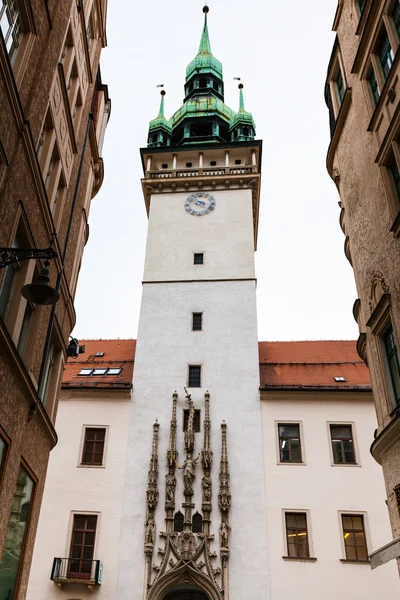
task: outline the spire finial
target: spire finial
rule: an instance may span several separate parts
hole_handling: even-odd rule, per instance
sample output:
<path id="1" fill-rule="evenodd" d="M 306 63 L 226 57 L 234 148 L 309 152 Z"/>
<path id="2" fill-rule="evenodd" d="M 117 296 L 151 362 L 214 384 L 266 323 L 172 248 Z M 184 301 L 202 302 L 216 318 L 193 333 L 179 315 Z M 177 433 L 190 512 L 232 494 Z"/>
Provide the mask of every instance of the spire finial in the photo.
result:
<path id="1" fill-rule="evenodd" d="M 160 92 L 161 97 L 160 104 L 159 114 L 158 117 L 164 117 L 164 98 L 166 94 L 166 92 L 163 88 Z"/>
<path id="2" fill-rule="evenodd" d="M 199 50 L 198 54 L 202 54 L 211 55 L 211 49 L 208 31 L 207 16 L 207 15 L 209 11 L 209 8 L 206 4 L 202 9 L 205 16 L 204 24 L 203 29 L 202 35 L 200 43 Z"/>
<path id="3" fill-rule="evenodd" d="M 245 111 L 244 103 L 243 88 L 244 87 L 242 83 L 241 82 L 238 86 L 239 90 L 239 111 Z"/>

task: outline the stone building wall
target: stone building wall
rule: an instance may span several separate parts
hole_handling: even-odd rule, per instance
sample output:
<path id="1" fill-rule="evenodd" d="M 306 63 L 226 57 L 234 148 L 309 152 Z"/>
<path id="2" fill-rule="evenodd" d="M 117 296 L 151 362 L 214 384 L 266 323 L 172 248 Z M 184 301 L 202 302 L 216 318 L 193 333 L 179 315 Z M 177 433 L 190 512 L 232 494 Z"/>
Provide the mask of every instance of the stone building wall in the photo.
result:
<path id="1" fill-rule="evenodd" d="M 44 358 L 45 342 L 52 310 L 51 306 L 33 306 L 30 318 L 20 289 L 39 274 L 41 266 L 38 260 L 28 260 L 0 270 L 0 302 L 3 306 L 0 322 L 0 434 L 5 450 L 0 472 L 0 596 L 19 599 L 25 596 L 49 453 L 57 441 L 54 425 L 62 371 L 70 334 L 75 322 L 74 297 L 81 258 L 88 231 L 87 222 L 91 198 L 96 194 L 102 182 L 103 166 L 98 143 L 104 115 L 109 113 L 110 104 L 107 88 L 101 82 L 99 63 L 101 49 L 106 45 L 105 28 L 105 0 L 86 1 L 83 8 L 74 1 L 52 3 L 20 0 L 16 14 L 6 0 L 7 19 L 0 41 L 0 247 L 11 247 L 17 238 L 21 246 L 31 248 L 46 248 L 52 244 L 58 255 L 50 264 L 51 285 L 55 287 L 58 274 L 63 270 L 62 261 L 75 192 L 76 197 L 60 288 L 60 298 L 56 306 L 50 351 L 47 363 Z M 21 463 L 35 483 L 21 554 L 14 564 L 17 574 L 12 589 L 4 578 L 10 556 L 5 546 L 14 494 Z M 17 48 L 13 53 L 7 33 L 15 34 L 14 22 L 20 26 L 21 34 L 15 36 Z M 40 393 L 38 383 L 43 362 L 47 391 Z M 79 167 L 87 131 L 87 142 L 80 176 Z M 95 88 L 98 107 L 92 103 Z M 7 289 L 7 270 L 11 286 Z"/>

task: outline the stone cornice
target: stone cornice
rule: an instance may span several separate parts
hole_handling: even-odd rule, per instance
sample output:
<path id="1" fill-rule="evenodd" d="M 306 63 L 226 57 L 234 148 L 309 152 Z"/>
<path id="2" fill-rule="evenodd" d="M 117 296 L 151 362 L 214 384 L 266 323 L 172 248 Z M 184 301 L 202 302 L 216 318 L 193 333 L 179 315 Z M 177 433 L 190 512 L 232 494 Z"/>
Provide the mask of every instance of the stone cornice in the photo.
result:
<path id="1" fill-rule="evenodd" d="M 380 464 L 382 464 L 383 455 L 390 447 L 394 443 L 398 442 L 400 435 L 400 406 L 394 413 L 393 419 L 390 422 L 379 434 L 370 447 L 370 451 L 375 460 Z"/>

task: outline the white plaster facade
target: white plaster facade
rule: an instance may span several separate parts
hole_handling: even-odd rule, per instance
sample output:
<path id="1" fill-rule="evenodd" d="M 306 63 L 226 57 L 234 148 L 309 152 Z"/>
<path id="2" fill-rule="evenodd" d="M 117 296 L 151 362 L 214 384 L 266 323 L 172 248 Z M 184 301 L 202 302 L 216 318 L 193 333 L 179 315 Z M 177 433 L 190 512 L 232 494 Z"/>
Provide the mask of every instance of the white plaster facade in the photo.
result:
<path id="1" fill-rule="evenodd" d="M 377 425 L 372 395 L 367 393 L 300 391 L 283 392 L 268 391 L 261 394 L 265 478 L 268 522 L 268 540 L 271 595 L 273 600 L 292 598 L 335 600 L 341 596 L 349 600 L 372 600 L 391 597 L 398 587 L 398 576 L 395 560 L 371 572 L 370 565 L 346 562 L 340 513 L 364 514 L 368 553 L 382 546 L 390 535 L 390 526 L 384 498 L 384 484 L 381 470 L 370 454 L 371 433 Z M 315 562 L 282 558 L 287 555 L 284 510 L 307 512 L 310 544 L 310 556 L 317 558 Z M 333 465 L 328 423 L 352 424 L 355 441 L 357 465 Z M 301 423 L 303 464 L 279 464 L 277 423 Z"/>
<path id="2" fill-rule="evenodd" d="M 145 494 L 151 449 L 152 425 L 156 418 L 160 424 L 159 461 L 159 485 L 160 497 L 156 513 L 157 533 L 165 530 L 164 481 L 173 391 L 178 391 L 178 449 L 180 460 L 184 457 L 182 422 L 183 409 L 188 407 L 183 388 L 187 383 L 188 364 L 202 365 L 202 387 L 189 389 L 196 408 L 200 408 L 204 419 L 204 394 L 207 389 L 211 396 L 210 404 L 213 462 L 213 506 L 210 530 L 216 537 L 211 549 L 218 552 L 214 567 L 219 565 L 218 531 L 220 516 L 217 502 L 219 462 L 221 450 L 221 422 L 226 421 L 232 502 L 230 518 L 232 525 L 229 566 L 229 595 L 232 600 L 251 598 L 269 599 L 266 522 L 259 395 L 259 381 L 252 197 L 251 190 L 244 188 L 211 191 L 216 201 L 215 210 L 200 217 L 189 214 L 183 206 L 189 193 L 160 193 L 151 196 L 142 300 L 135 362 L 134 397 L 130 422 L 129 449 L 125 482 L 125 497 L 121 537 L 117 594 L 119 600 L 142 600 L 144 585 L 144 526 L 146 515 Z M 201 467 L 199 463 L 195 482 L 194 511 L 201 511 Z M 203 331 L 191 331 L 191 312 L 203 312 Z M 180 509 L 184 500 L 181 474 L 177 471 L 176 511 Z M 204 252 L 204 265 L 193 265 L 193 252 Z M 196 453 L 202 449 L 203 431 L 196 435 Z M 157 564 L 157 547 L 164 544 L 157 536 L 153 559 Z"/>
<path id="3" fill-rule="evenodd" d="M 123 485 L 127 448 L 131 395 L 130 391 L 82 390 L 62 390 L 58 410 L 57 421 L 58 443 L 51 455 L 31 570 L 27 596 L 31 600 L 63 600 L 93 598 L 93 593 L 84 585 L 67 583 L 61 591 L 50 578 L 54 557 L 69 557 L 72 531 L 73 515 L 79 513 L 87 515 L 95 514 L 98 518 L 93 559 L 103 561 L 103 581 L 96 591 L 96 596 L 99 600 L 116 598 L 117 562 L 122 511 Z M 102 466 L 81 466 L 81 460 L 85 427 L 106 427 L 104 459 Z"/>

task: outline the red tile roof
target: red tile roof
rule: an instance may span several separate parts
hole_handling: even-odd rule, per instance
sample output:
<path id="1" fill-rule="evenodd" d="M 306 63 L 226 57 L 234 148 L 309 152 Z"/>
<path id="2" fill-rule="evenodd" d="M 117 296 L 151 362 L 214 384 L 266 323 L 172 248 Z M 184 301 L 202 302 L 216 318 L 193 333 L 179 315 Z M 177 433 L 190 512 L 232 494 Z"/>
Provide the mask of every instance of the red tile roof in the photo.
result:
<path id="1" fill-rule="evenodd" d="M 265 389 L 275 389 L 279 388 L 290 389 L 305 389 L 322 388 L 371 390 L 369 370 L 357 354 L 355 341 L 296 341 L 294 342 L 259 342 L 260 382 L 261 387 Z M 344 377 L 346 382 L 336 382 L 333 377 Z"/>
<path id="2" fill-rule="evenodd" d="M 132 385 L 136 344 L 136 340 L 130 339 L 103 340 L 80 340 L 80 345 L 85 345 L 85 353 L 81 354 L 75 359 L 69 358 L 65 366 L 62 384 L 63 387 L 96 388 L 130 388 Z M 114 376 L 107 375 L 103 376 L 83 376 L 77 375 L 82 369 L 108 368 L 121 368 L 121 374 Z M 95 357 L 96 352 L 104 352 L 104 357 Z"/>

